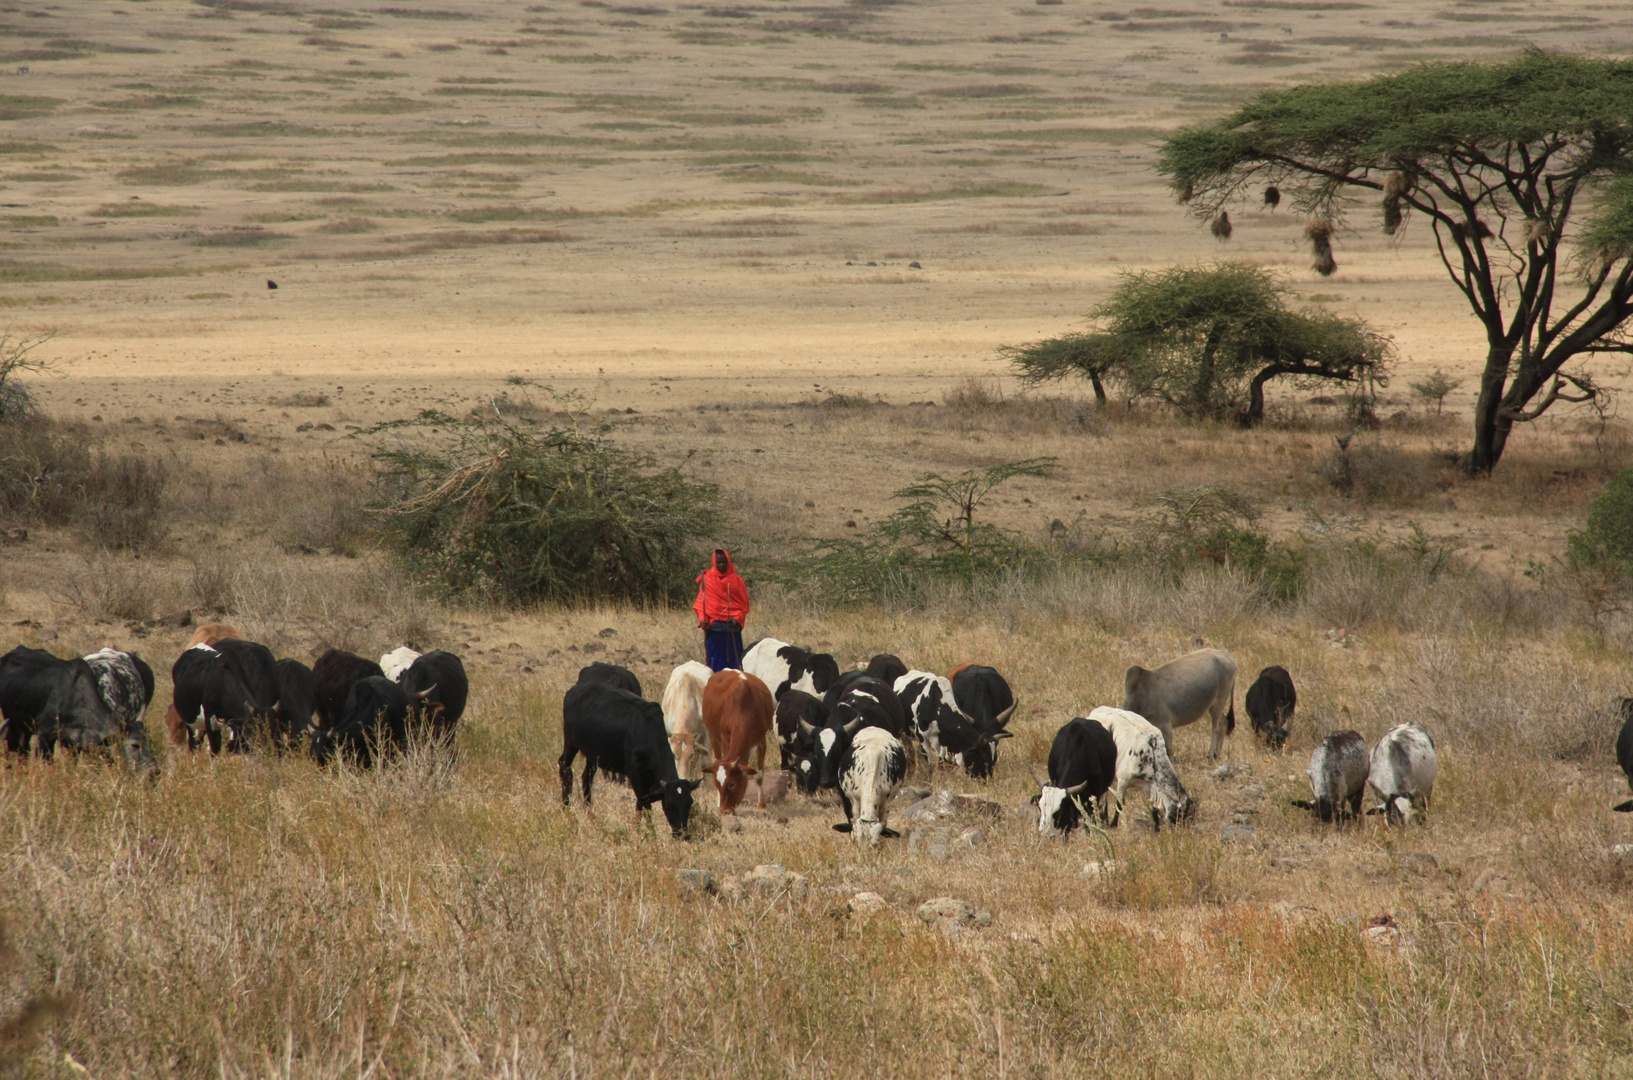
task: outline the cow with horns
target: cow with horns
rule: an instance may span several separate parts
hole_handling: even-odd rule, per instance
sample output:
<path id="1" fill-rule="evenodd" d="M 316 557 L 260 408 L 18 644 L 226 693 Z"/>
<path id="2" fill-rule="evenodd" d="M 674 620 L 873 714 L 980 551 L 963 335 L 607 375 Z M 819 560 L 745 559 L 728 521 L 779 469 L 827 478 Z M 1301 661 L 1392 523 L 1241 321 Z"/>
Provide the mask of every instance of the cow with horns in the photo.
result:
<path id="1" fill-rule="evenodd" d="M 1040 781 L 1041 792 L 1032 800 L 1039 808 L 1039 832 L 1046 837 L 1064 836 L 1080 825 L 1086 812 L 1098 807 L 1103 818 L 1107 817 L 1106 792 L 1117 779 L 1118 745 L 1110 732 L 1095 719 L 1073 718 L 1059 730 L 1052 744 L 1048 760 L 1048 781 Z"/>

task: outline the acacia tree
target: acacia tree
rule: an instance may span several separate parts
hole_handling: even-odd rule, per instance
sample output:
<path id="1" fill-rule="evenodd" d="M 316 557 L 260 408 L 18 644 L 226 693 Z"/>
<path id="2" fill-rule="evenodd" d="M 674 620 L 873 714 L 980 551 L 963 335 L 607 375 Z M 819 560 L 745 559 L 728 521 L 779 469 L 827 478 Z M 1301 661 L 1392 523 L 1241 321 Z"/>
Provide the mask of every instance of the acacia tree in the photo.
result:
<path id="1" fill-rule="evenodd" d="M 1329 380 L 1369 387 L 1384 381 L 1391 344 L 1360 321 L 1319 310 L 1291 310 L 1286 282 L 1271 270 L 1245 263 L 1227 262 L 1214 265 L 1125 274 L 1110 296 L 1090 314 L 1099 323 L 1096 329 L 1001 350 L 1025 381 L 1039 382 L 1075 374 L 1090 378 L 1098 400 L 1105 402 L 1104 381 L 1115 380 L 1133 397 L 1158 398 L 1194 418 L 1235 416 L 1247 425 L 1263 420 L 1265 384 L 1283 375 L 1305 382 Z"/>
<path id="2" fill-rule="evenodd" d="M 1559 401 L 1588 401 L 1603 393 L 1588 369 L 1563 370 L 1567 363 L 1599 353 L 1633 352 L 1625 321 L 1633 311 L 1633 62 L 1531 52 L 1503 64 L 1438 63 L 1357 83 L 1318 85 L 1266 92 L 1220 122 L 1180 130 L 1165 141 L 1158 167 L 1181 199 L 1201 218 L 1215 219 L 1232 203 L 1265 185 L 1264 202 L 1274 204 L 1284 193 L 1311 222 L 1306 233 L 1317 247 L 1318 269 L 1331 272 L 1330 238 L 1356 195 L 1381 195 L 1383 229 L 1393 236 L 1414 212 L 1429 219 L 1440 260 L 1486 330 L 1487 352 L 1475 411 L 1473 443 L 1464 467 L 1479 474 L 1496 467 L 1514 424 L 1534 420 Z"/>

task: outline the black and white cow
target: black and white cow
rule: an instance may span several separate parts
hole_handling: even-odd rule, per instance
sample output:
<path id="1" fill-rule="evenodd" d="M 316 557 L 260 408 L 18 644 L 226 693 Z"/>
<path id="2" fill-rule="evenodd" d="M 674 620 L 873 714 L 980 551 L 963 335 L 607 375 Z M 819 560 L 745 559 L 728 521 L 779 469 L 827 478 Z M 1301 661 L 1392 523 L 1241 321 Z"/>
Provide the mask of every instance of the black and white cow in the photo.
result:
<path id="1" fill-rule="evenodd" d="M 1083 811 L 1098 806 L 1103 819 L 1108 817 L 1106 793 L 1117 778 L 1118 746 L 1110 732 L 1095 719 L 1073 718 L 1059 730 L 1052 744 L 1048 760 L 1048 782 L 1042 784 L 1040 793 L 1034 800 L 1039 807 L 1039 833 L 1046 837 L 1064 836 L 1081 824 Z"/>
<path id="2" fill-rule="evenodd" d="M 96 677 L 100 694 L 120 725 L 121 754 L 134 770 L 144 774 L 151 774 L 154 767 L 144 716 L 154 696 L 155 680 L 152 668 L 135 653 L 107 648 L 83 657 Z"/>
<path id="3" fill-rule="evenodd" d="M 336 728 L 344 719 L 346 703 L 353 685 L 362 679 L 372 677 L 386 677 L 380 664 L 344 650 L 330 648 L 313 665 L 313 703 L 316 725 L 324 729 Z"/>
<path id="4" fill-rule="evenodd" d="M 894 686 L 899 679 L 911 670 L 894 654 L 882 653 L 872 657 L 864 670 L 868 676 L 875 678 L 888 685 Z"/>
<path id="5" fill-rule="evenodd" d="M 579 670 L 577 683 L 597 682 L 623 689 L 639 698 L 644 696 L 637 676 L 627 668 L 621 666 L 600 661 L 595 661 Z"/>
<path id="6" fill-rule="evenodd" d="M 382 656 L 381 667 L 383 674 L 402 687 L 410 702 L 410 720 L 417 727 L 428 727 L 430 736 L 437 739 L 448 739 L 465 710 L 469 691 L 468 676 L 461 660 L 457 655 L 439 649 L 422 654 L 404 647 Z M 605 669 L 616 678 L 627 676 L 628 682 L 638 687 L 639 683 L 627 669 L 597 662 L 580 671 L 579 681 L 609 681 L 604 678 L 585 678 L 594 669 Z M 593 676 L 604 674 L 597 670 Z"/>
<path id="7" fill-rule="evenodd" d="M 833 790 L 839 787 L 840 777 L 839 764 L 856 732 L 868 727 L 879 727 L 900 740 L 906 731 L 906 715 L 891 688 L 861 672 L 846 673 L 828 692 L 822 704 L 828 708 L 828 718 L 821 727 L 812 727 L 802 720 L 799 725 L 802 735 L 811 740 L 819 788 Z"/>
<path id="8" fill-rule="evenodd" d="M 1425 812 L 1430 802 L 1438 765 L 1436 752 L 1432 739 L 1423 727 L 1414 723 L 1405 723 L 1390 729 L 1373 748 L 1370 759 L 1368 782 L 1384 802 L 1368 813 L 1385 813 L 1387 821 L 1399 821 L 1404 828 L 1410 825 L 1414 817 Z"/>
<path id="9" fill-rule="evenodd" d="M 819 698 L 798 690 L 789 690 L 777 702 L 774 717 L 774 726 L 781 753 L 780 768 L 792 771 L 799 789 L 806 794 L 815 793 L 819 778 L 819 758 L 814 740 L 814 732 L 826 726 L 830 712 Z"/>
<path id="10" fill-rule="evenodd" d="M 635 795 L 638 814 L 658 802 L 674 835 L 680 837 L 688 825 L 694 792 L 702 780 L 679 778 L 660 706 L 612 686 L 594 682 L 577 684 L 568 690 L 563 700 L 563 733 L 564 749 L 558 761 L 564 807 L 570 803 L 573 763 L 580 752 L 586 757 L 581 787 L 585 804 L 591 803 L 593 778 L 597 769 L 628 782 Z"/>
<path id="11" fill-rule="evenodd" d="M 1313 800 L 1293 800 L 1293 806 L 1313 811 L 1324 823 L 1359 816 L 1370 769 L 1366 740 L 1356 731 L 1347 730 L 1328 735 L 1314 750 L 1307 771 Z"/>
<path id="12" fill-rule="evenodd" d="M 81 749 L 103 746 L 115 751 L 130 768 L 143 774 L 151 772 L 153 764 L 141 715 L 146 706 L 118 710 L 103 692 L 97 668 L 85 659 L 60 659 L 45 651 L 19 646 L 0 658 L 0 723 L 8 750 L 25 755 L 34 750 L 49 758 L 59 746 Z M 139 672 L 130 705 L 142 695 Z"/>
<path id="13" fill-rule="evenodd" d="M 866 846 L 874 844 L 883 837 L 896 837 L 900 834 L 888 827 L 888 806 L 901 784 L 906 772 L 907 756 L 901 741 L 884 729 L 870 726 L 860 729 L 848 741 L 837 762 L 840 798 L 846 814 L 846 823 L 834 825 L 835 831 L 850 832 L 858 843 Z"/>
<path id="14" fill-rule="evenodd" d="M 1262 738 L 1271 749 L 1280 750 L 1290 734 L 1290 725 L 1296 708 L 1297 694 L 1289 673 L 1283 667 L 1273 665 L 1262 670 L 1245 695 L 1245 706 L 1253 731 Z"/>
<path id="15" fill-rule="evenodd" d="M 1122 709 L 1101 706 L 1091 711 L 1089 717 L 1102 725 L 1112 736 L 1118 748 L 1115 791 L 1117 820 L 1125 803 L 1127 788 L 1137 784 L 1144 788 L 1150 805 L 1153 824 L 1158 829 L 1164 820 L 1171 824 L 1177 824 L 1194 816 L 1197 805 L 1180 781 L 1169 757 L 1161 731 L 1138 714 Z"/>
<path id="16" fill-rule="evenodd" d="M 991 667 L 970 663 L 955 668 L 949 677 L 956 707 L 972 720 L 983 734 L 992 738 L 1000 738 L 1016 707 L 1016 701 L 1009 685 L 1000 673 Z"/>
<path id="17" fill-rule="evenodd" d="M 254 644 L 224 639 L 215 646 L 200 644 L 184 650 L 172 667 L 173 705 L 185 728 L 190 750 L 207 744 L 211 752 L 246 752 L 256 727 L 270 727 L 277 706 L 275 665 L 265 649 L 224 651 L 219 646 L 237 646 Z"/>
<path id="18" fill-rule="evenodd" d="M 311 740 L 311 755 L 321 765 L 327 765 L 338 753 L 366 768 L 372 767 L 379 759 L 407 749 L 410 700 L 397 683 L 384 677 L 371 675 L 355 681 L 349 689 L 339 723 L 315 730 Z"/>
<path id="19" fill-rule="evenodd" d="M 1617 760 L 1627 780 L 1630 790 L 1633 791 L 1633 698 L 1622 698 L 1619 704 L 1619 717 L 1623 721 L 1616 745 Z M 1633 812 L 1633 798 L 1613 807 L 1614 812 Z"/>
<path id="20" fill-rule="evenodd" d="M 313 726 L 314 704 L 314 680 L 312 670 L 296 659 L 286 658 L 276 661 L 275 668 L 278 691 L 278 699 L 274 717 L 276 722 L 275 737 L 281 741 L 293 742 L 309 735 Z"/>
<path id="21" fill-rule="evenodd" d="M 893 688 L 907 715 L 909 728 L 916 736 L 925 753 L 931 758 L 959 765 L 972 777 L 982 779 L 990 777 L 997 759 L 999 741 L 1011 735 L 1001 727 L 991 734 L 984 733 L 974 720 L 957 707 L 951 682 L 946 678 L 927 671 L 908 671 L 896 681 Z"/>
<path id="22" fill-rule="evenodd" d="M 777 701 L 788 689 L 798 689 L 814 696 L 824 696 L 840 676 L 836 659 L 830 654 L 814 653 L 773 638 L 765 638 L 757 642 L 743 655 L 742 670 L 761 679 Z"/>

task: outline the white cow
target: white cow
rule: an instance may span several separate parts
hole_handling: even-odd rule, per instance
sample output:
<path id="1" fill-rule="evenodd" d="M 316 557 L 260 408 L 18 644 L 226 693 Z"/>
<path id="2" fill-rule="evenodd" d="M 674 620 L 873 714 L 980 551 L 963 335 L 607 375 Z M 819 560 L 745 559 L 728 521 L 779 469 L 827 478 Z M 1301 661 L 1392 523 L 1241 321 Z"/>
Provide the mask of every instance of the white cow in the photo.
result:
<path id="1" fill-rule="evenodd" d="M 1359 814 L 1369 772 L 1369 760 L 1365 740 L 1359 733 L 1347 730 L 1328 735 L 1314 750 L 1307 771 L 1313 800 L 1295 800 L 1293 805 L 1312 811 L 1325 823 Z"/>
<path id="2" fill-rule="evenodd" d="M 674 753 L 678 774 L 684 779 L 691 779 L 690 767 L 694 754 L 712 754 L 710 741 L 703 720 L 703 690 L 714 672 L 706 665 L 692 660 L 674 668 L 662 696 L 661 704 L 666 730 Z"/>
<path id="3" fill-rule="evenodd" d="M 882 837 L 893 837 L 900 835 L 887 827 L 888 804 L 899 788 L 906 773 L 906 752 L 900 741 L 882 728 L 870 726 L 859 730 L 842 753 L 838 763 L 841 799 L 847 816 L 846 824 L 833 826 L 836 831 L 850 831 L 858 843 L 865 846 L 875 844 Z"/>
<path id="4" fill-rule="evenodd" d="M 1422 814 L 1430 803 L 1437 770 L 1437 756 L 1432 739 L 1423 727 L 1414 723 L 1405 723 L 1389 729 L 1372 750 L 1368 783 L 1384 801 L 1371 813 L 1384 813 L 1388 821 L 1399 820 L 1404 828 L 1410 825 L 1415 814 Z"/>
<path id="5" fill-rule="evenodd" d="M 1099 722 L 1112 736 L 1118 748 L 1115 787 L 1116 805 L 1120 816 L 1126 791 L 1131 785 L 1138 784 L 1144 787 L 1151 809 L 1153 824 L 1159 828 L 1163 819 L 1173 824 L 1190 817 L 1195 811 L 1195 801 L 1187 792 L 1177 776 L 1162 738 L 1162 732 L 1140 715 L 1124 709 L 1101 706 L 1091 711 L 1088 718 Z"/>
<path id="6" fill-rule="evenodd" d="M 742 670 L 761 679 L 777 701 L 789 689 L 800 690 L 820 699 L 839 677 L 837 661 L 829 654 L 813 653 L 774 638 L 764 638 L 754 644 L 745 654 L 742 661 Z"/>
<path id="7" fill-rule="evenodd" d="M 394 682 L 400 682 L 402 673 L 406 672 L 422 654 L 406 646 L 402 646 L 381 656 L 379 664 L 385 677 Z"/>

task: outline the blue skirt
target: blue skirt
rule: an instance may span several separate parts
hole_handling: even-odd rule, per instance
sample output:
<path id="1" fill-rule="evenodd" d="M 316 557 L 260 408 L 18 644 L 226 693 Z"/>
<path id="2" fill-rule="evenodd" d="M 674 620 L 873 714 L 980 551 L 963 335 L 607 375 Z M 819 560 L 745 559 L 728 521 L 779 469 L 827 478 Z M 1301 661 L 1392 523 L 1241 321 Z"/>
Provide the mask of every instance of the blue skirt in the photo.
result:
<path id="1" fill-rule="evenodd" d="M 713 622 L 705 631 L 705 649 L 708 666 L 715 672 L 727 669 L 740 669 L 744 651 L 741 630 L 726 622 Z"/>

